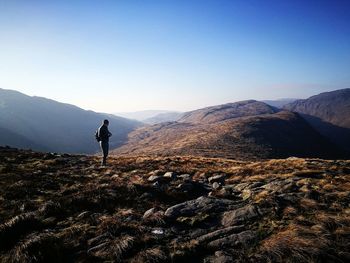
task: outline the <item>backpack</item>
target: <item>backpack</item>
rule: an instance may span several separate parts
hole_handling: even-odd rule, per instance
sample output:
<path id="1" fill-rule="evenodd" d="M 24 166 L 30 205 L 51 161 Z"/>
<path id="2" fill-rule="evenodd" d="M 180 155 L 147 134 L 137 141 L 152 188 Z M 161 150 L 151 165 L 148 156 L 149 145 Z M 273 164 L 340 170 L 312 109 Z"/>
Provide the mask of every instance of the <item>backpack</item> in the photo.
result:
<path id="1" fill-rule="evenodd" d="M 96 139 L 98 143 L 99 141 L 100 143 L 101 139 L 99 135 L 99 130 L 96 130 L 95 135 L 95 139 Z"/>

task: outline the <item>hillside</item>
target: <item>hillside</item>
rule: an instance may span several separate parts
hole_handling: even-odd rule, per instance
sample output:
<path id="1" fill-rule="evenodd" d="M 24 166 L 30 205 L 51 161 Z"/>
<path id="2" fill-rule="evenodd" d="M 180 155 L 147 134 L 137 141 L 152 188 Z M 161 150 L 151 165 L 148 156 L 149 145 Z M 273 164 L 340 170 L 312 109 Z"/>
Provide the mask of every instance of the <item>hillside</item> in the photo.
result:
<path id="1" fill-rule="evenodd" d="M 340 127 L 350 128 L 350 89 L 343 89 L 334 91 L 322 93 L 318 95 L 316 95 L 304 100 L 298 100 L 292 103 L 285 105 L 285 109 L 317 117 L 324 121 L 331 123 Z"/>
<path id="2" fill-rule="evenodd" d="M 250 162 L 193 157 L 183 157 L 155 158 L 143 157 L 111 159 L 109 167 L 101 168 L 96 157 L 87 156 L 47 154 L 0 147 L 0 262 L 201 262 L 348 262 L 350 247 L 350 161 L 293 158 Z"/>
<path id="3" fill-rule="evenodd" d="M 311 125 L 319 132 L 340 146 L 350 151 L 350 89 L 344 89 L 328 92 L 327 92 L 316 95 L 304 100 L 298 100 L 290 104 L 285 105 L 284 108 L 291 111 L 300 113 L 305 119 Z"/>
<path id="4" fill-rule="evenodd" d="M 41 145 L 30 140 L 5 128 L 0 127 L 0 146 L 3 145 L 10 145 L 13 147 L 24 148 L 48 150 L 45 146 Z"/>
<path id="5" fill-rule="evenodd" d="M 213 123 L 221 121 L 240 117 L 274 113 L 278 111 L 277 109 L 264 103 L 253 100 L 246 100 L 248 101 L 243 101 L 214 106 L 188 112 L 184 113 L 182 117 L 177 122 L 192 123 L 198 123 L 202 124 L 209 123 Z"/>
<path id="6" fill-rule="evenodd" d="M 94 133 L 104 118 L 108 118 L 111 124 L 110 129 L 113 134 L 111 141 L 111 147 L 116 147 L 122 144 L 126 139 L 129 132 L 141 124 L 140 123 L 112 115 L 93 112 L 84 110 L 72 105 L 61 103 L 41 97 L 31 97 L 16 91 L 0 89 L 0 145 L 8 145 L 23 148 L 32 148 L 38 150 L 59 152 L 82 153 L 95 153 L 98 149 L 98 145 L 94 139 Z"/>
<path id="7" fill-rule="evenodd" d="M 124 145 L 111 152 L 117 155 L 160 155 L 164 156 L 179 155 L 190 155 L 227 158 L 245 160 L 273 158 L 285 158 L 291 156 L 333 158 L 344 157 L 343 152 L 336 147 L 310 127 L 301 117 L 296 114 L 285 111 L 269 114 L 263 113 L 275 112 L 273 108 L 265 104 L 248 101 L 234 104 L 232 109 L 229 104 L 210 108 L 207 112 L 201 110 L 187 114 L 177 122 L 164 123 L 140 128 L 129 134 L 128 142 Z M 240 117 L 249 114 L 253 114 L 253 116 Z M 256 111 L 253 106 L 257 105 Z"/>

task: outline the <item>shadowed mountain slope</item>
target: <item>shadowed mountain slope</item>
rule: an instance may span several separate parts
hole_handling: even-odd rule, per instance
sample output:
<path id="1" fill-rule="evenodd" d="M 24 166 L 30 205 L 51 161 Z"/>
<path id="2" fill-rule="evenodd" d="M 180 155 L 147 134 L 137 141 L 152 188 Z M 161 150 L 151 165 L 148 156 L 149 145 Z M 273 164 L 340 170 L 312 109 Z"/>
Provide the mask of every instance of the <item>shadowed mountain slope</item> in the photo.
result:
<path id="1" fill-rule="evenodd" d="M 117 116 L 87 111 L 72 105 L 57 102 L 49 99 L 38 97 L 31 97 L 16 91 L 0 89 L 0 137 L 3 137 L 0 141 L 1 145 L 10 145 L 22 148 L 31 148 L 39 150 L 48 151 L 78 153 L 93 153 L 98 149 L 98 145 L 94 139 L 94 132 L 105 118 L 109 119 L 111 124 L 110 129 L 113 134 L 111 138 L 111 147 L 116 147 L 122 144 L 126 139 L 128 133 L 141 123 L 125 119 Z M 21 137 L 17 139 L 12 136 Z M 15 135 L 10 136 L 9 132 Z"/>
<path id="2" fill-rule="evenodd" d="M 303 116 L 305 120 L 309 122 L 315 129 L 335 143 L 344 148 L 350 151 L 350 89 L 344 89 L 322 93 L 304 100 L 298 100 L 290 104 L 284 106 L 284 109 L 299 113 Z"/>
<path id="3" fill-rule="evenodd" d="M 13 147 L 21 148 L 36 149 L 41 149 L 43 150 L 48 149 L 43 146 L 36 143 L 28 139 L 23 136 L 17 134 L 4 128 L 0 127 L 0 145 L 10 145 Z"/>

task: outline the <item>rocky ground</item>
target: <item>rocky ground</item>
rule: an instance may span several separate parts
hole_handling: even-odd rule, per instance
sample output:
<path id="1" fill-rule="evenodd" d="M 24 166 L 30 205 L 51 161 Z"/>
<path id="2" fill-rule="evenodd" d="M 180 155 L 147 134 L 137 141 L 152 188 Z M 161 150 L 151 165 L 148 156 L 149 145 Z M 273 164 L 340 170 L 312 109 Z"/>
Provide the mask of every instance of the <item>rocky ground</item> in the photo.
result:
<path id="1" fill-rule="evenodd" d="M 107 167 L 100 167 L 98 157 L 88 156 L 49 154 L 5 148 L 0 148 L 0 262 L 220 262 L 350 262 L 350 161 L 293 158 L 255 162 L 243 162 L 231 160 L 194 157 L 131 157 L 113 158 Z"/>

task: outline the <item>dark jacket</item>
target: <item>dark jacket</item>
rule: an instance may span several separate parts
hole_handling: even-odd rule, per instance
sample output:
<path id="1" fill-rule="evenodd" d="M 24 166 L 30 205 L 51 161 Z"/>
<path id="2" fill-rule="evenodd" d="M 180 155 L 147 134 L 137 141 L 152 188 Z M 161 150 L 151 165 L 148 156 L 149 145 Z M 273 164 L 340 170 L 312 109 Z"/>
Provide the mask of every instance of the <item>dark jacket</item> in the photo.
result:
<path id="1" fill-rule="evenodd" d="M 113 135 L 109 132 L 107 125 L 106 127 L 106 125 L 102 125 L 98 130 L 98 135 L 103 143 L 108 142 L 109 142 L 109 137 Z"/>

